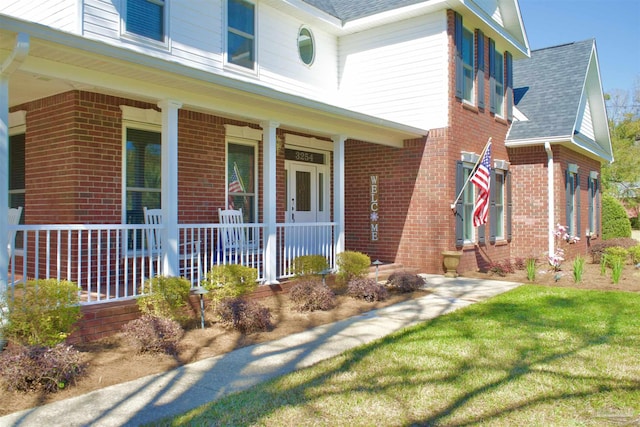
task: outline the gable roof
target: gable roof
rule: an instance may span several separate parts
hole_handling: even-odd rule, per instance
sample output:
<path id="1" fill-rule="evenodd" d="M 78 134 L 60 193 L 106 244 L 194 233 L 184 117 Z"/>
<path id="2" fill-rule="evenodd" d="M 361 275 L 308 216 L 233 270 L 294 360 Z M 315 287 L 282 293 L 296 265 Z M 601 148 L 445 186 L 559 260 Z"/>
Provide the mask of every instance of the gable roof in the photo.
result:
<path id="1" fill-rule="evenodd" d="M 425 2 L 425 0 L 351 0 L 347 1 L 341 0 L 301 0 L 304 2 L 344 22 L 362 18 L 369 16 L 403 7 Z"/>
<path id="2" fill-rule="evenodd" d="M 595 40 L 590 39 L 584 41 L 571 43 L 532 51 L 531 58 L 514 61 L 513 67 L 515 119 L 510 128 L 506 142 L 506 146 L 532 145 L 549 143 L 563 143 L 590 156 L 609 162 L 613 159 L 606 112 L 596 53 Z"/>

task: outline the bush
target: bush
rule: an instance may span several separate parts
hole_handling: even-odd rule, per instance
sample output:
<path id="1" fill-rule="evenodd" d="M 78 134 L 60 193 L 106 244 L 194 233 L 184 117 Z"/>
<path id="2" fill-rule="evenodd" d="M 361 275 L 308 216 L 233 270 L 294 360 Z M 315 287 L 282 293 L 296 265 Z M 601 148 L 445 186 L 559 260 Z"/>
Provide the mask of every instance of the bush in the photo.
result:
<path id="1" fill-rule="evenodd" d="M 603 240 L 620 237 L 631 237 L 631 225 L 625 209 L 621 203 L 611 195 L 604 194 L 602 200 L 602 234 Z"/>
<path id="2" fill-rule="evenodd" d="M 520 257 L 516 257 L 514 260 L 514 261 L 513 265 L 516 270 L 525 270 L 526 268 L 527 259 Z"/>
<path id="3" fill-rule="evenodd" d="M 605 254 L 605 258 L 607 262 L 607 266 L 611 268 L 612 260 L 618 258 L 624 264 L 626 260 L 629 256 L 629 252 L 625 248 L 621 247 L 613 246 L 615 247 L 610 247 L 606 248 L 604 252 Z"/>
<path id="4" fill-rule="evenodd" d="M 336 262 L 338 269 L 337 278 L 340 285 L 347 285 L 350 280 L 359 277 L 364 277 L 368 272 L 371 262 L 370 257 L 364 253 L 353 251 L 345 251 L 337 254 Z"/>
<path id="5" fill-rule="evenodd" d="M 171 319 L 149 315 L 144 315 L 141 317 L 131 321 L 124 325 L 122 330 L 124 338 L 140 353 L 165 353 L 174 355 L 178 353 L 178 344 L 184 333 L 184 331 L 178 322 Z"/>
<path id="6" fill-rule="evenodd" d="M 634 239 L 630 238 L 612 238 L 614 239 L 603 240 L 595 243 L 590 246 L 589 252 L 592 258 L 592 263 L 596 264 L 600 263 L 601 257 L 604 253 L 605 249 L 611 247 L 619 247 L 629 249 L 633 247 L 638 245 L 638 241 Z"/>
<path id="7" fill-rule="evenodd" d="M 324 256 L 320 255 L 306 255 L 304 256 L 300 256 L 295 258 L 292 263 L 292 270 L 295 276 L 316 275 L 323 271 L 328 269 L 329 265 L 327 261 Z"/>
<path id="8" fill-rule="evenodd" d="M 228 298 L 235 298 L 247 295 L 254 291 L 258 287 L 257 278 L 257 269 L 235 264 L 229 264 L 227 265 L 216 265 L 208 272 L 202 284 L 209 292 L 206 296 L 213 302 L 213 309 L 222 300 Z"/>
<path id="9" fill-rule="evenodd" d="M 514 273 L 514 267 L 509 259 L 504 259 L 506 260 L 494 262 L 490 262 L 488 271 L 493 274 L 496 274 L 501 277 L 505 277 L 508 274 Z"/>
<path id="10" fill-rule="evenodd" d="M 415 291 L 421 289 L 425 285 L 425 281 L 421 276 L 411 273 L 404 271 L 399 271 L 391 274 L 387 281 L 387 287 L 396 291 L 403 293 L 407 293 Z"/>
<path id="11" fill-rule="evenodd" d="M 336 306 L 336 300 L 334 292 L 319 278 L 313 276 L 296 279 L 296 283 L 290 288 L 289 297 L 294 305 L 294 309 L 298 311 L 330 310 Z"/>
<path id="12" fill-rule="evenodd" d="M 178 277 L 164 277 L 160 276 L 146 280 L 140 290 L 143 296 L 138 299 L 137 304 L 140 310 L 143 314 L 155 317 L 162 317 L 182 322 L 186 319 L 184 308 L 187 304 L 190 292 L 191 284 L 187 279 Z"/>
<path id="13" fill-rule="evenodd" d="M 38 346 L 53 346 L 62 342 L 73 332 L 76 322 L 81 319 L 82 315 L 79 304 L 78 289 L 75 283 L 68 281 L 58 281 L 54 279 L 29 280 L 23 287 L 17 288 L 15 297 L 4 300 L 8 311 L 7 321 L 3 328 L 4 335 L 22 344 Z"/>
<path id="14" fill-rule="evenodd" d="M 247 333 L 271 330 L 273 327 L 270 310 L 253 300 L 241 298 L 226 298 L 217 305 L 215 312 L 221 321 L 223 326 L 235 329 L 243 333 Z"/>
<path id="15" fill-rule="evenodd" d="M 26 392 L 32 391 L 55 392 L 75 383 L 86 371 L 86 364 L 82 361 L 81 354 L 71 346 L 58 344 L 53 347 L 11 345 L 0 354 L 0 375 L 7 390 Z"/>
<path id="16" fill-rule="evenodd" d="M 633 264 L 635 265 L 639 263 L 640 263 L 640 245 L 635 246 L 628 249 L 629 255 L 631 258 Z"/>
<path id="17" fill-rule="evenodd" d="M 382 301 L 386 300 L 388 297 L 388 291 L 384 286 L 376 282 L 375 279 L 365 278 L 354 278 L 347 284 L 347 294 L 352 297 L 358 299 L 362 299 L 369 302 Z"/>

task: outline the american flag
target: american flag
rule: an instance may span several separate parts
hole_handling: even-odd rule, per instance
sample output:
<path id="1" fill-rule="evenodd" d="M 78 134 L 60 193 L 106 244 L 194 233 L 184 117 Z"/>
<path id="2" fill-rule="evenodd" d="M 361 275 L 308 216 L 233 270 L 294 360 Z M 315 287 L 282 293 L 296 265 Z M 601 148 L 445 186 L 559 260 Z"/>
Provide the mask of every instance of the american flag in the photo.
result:
<path id="1" fill-rule="evenodd" d="M 234 166 L 232 174 L 230 178 L 229 186 L 228 187 L 229 193 L 235 193 L 244 192 L 244 189 L 241 181 L 240 180 L 238 168 L 236 163 L 234 163 Z"/>
<path id="2" fill-rule="evenodd" d="M 473 214 L 473 226 L 479 226 L 487 223 L 490 188 L 490 173 L 491 167 L 490 163 L 491 159 L 491 143 L 489 143 L 485 154 L 471 180 L 478 190 L 478 194 L 475 202 Z"/>

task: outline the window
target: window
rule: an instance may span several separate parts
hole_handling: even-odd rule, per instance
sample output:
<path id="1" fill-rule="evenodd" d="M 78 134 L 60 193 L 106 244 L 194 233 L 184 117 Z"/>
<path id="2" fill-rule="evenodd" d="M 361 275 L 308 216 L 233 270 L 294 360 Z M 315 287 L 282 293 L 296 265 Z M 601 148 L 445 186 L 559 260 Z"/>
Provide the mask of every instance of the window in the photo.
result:
<path id="1" fill-rule="evenodd" d="M 256 188 L 255 169 L 256 165 L 255 156 L 255 145 L 251 144 L 229 143 L 227 147 L 227 197 L 229 209 L 243 209 L 244 221 L 248 223 L 255 223 L 257 217 Z"/>
<path id="2" fill-rule="evenodd" d="M 580 235 L 580 200 L 579 193 L 580 187 L 579 183 L 578 166 L 574 164 L 569 164 L 568 168 L 565 173 L 566 199 L 566 223 L 569 235 L 579 237 Z"/>
<path id="3" fill-rule="evenodd" d="M 474 78 L 474 40 L 473 33 L 465 28 L 463 30 L 463 44 L 462 48 L 463 70 L 463 99 L 472 103 L 474 102 L 473 96 Z"/>
<path id="4" fill-rule="evenodd" d="M 164 41 L 165 35 L 165 0 L 126 0 L 126 11 L 125 24 L 126 32 L 162 42 Z"/>
<path id="5" fill-rule="evenodd" d="M 143 208 L 157 209 L 161 207 L 161 133 L 148 130 L 126 128 L 125 152 L 125 172 L 126 192 L 125 196 L 126 210 L 126 224 L 144 224 Z M 142 241 L 141 235 L 137 235 L 135 248 L 140 249 Z M 133 249 L 133 236 L 128 236 L 129 249 Z"/>
<path id="6" fill-rule="evenodd" d="M 472 163 L 459 161 L 457 164 L 456 175 L 456 195 L 460 195 L 456 203 L 455 211 L 456 215 L 456 246 L 461 247 L 467 243 L 473 242 L 475 238 L 473 223 L 473 211 L 475 199 L 475 186 L 471 184 L 466 185 L 462 191 L 463 186 L 468 182 L 474 165 Z"/>
<path id="7" fill-rule="evenodd" d="M 594 171 L 592 171 L 589 176 L 588 186 L 589 200 L 589 208 L 588 210 L 589 214 L 587 236 L 595 236 L 600 234 L 600 201 L 598 173 Z"/>
<path id="8" fill-rule="evenodd" d="M 9 141 L 9 208 L 16 208 L 22 206 L 24 209 L 25 203 L 25 134 L 11 135 Z M 24 217 L 24 210 L 21 219 L 21 222 Z"/>
<path id="9" fill-rule="evenodd" d="M 255 61 L 255 5 L 247 1 L 241 0 L 228 0 L 227 13 L 227 62 L 241 66 L 253 70 Z"/>
<path id="10" fill-rule="evenodd" d="M 495 54 L 495 93 L 493 111 L 498 115 L 502 116 L 504 109 L 504 68 L 503 55 L 496 51 Z"/>
<path id="11" fill-rule="evenodd" d="M 504 240 L 505 236 L 505 171 L 497 169 L 495 169 L 495 181 L 492 189 L 494 194 L 494 208 L 492 212 L 492 221 L 494 222 L 493 227 L 492 236 L 495 236 L 495 240 Z"/>
<path id="12" fill-rule="evenodd" d="M 314 41 L 313 36 L 311 32 L 308 28 L 304 27 L 300 29 L 298 36 L 298 50 L 300 58 L 304 64 L 309 65 L 313 63 L 315 54 Z"/>

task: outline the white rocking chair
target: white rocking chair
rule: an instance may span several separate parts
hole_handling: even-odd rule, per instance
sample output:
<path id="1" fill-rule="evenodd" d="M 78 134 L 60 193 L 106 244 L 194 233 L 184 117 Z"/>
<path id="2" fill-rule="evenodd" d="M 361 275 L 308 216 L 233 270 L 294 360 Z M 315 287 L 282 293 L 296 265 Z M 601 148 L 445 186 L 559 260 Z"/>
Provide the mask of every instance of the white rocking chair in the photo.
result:
<path id="1" fill-rule="evenodd" d="M 154 269 L 160 262 L 162 254 L 162 209 L 149 209 L 144 206 L 144 219 L 146 225 L 156 225 L 156 227 L 146 229 L 146 243 L 152 271 L 159 271 L 159 267 Z M 189 280 L 193 286 L 197 286 L 202 279 L 202 263 L 200 245 L 200 241 L 190 241 L 179 245 L 179 257 L 180 261 L 179 272 L 180 276 Z"/>
<path id="2" fill-rule="evenodd" d="M 19 224 L 23 208 L 21 206 L 17 208 L 10 208 L 8 216 L 8 225 L 17 225 Z M 8 253 L 10 259 L 14 253 L 16 230 L 9 230 L 8 237 Z"/>
<path id="3" fill-rule="evenodd" d="M 219 235 L 219 246 L 222 252 L 225 263 L 241 264 L 251 267 L 258 268 L 262 260 L 262 249 L 259 242 L 258 231 L 251 229 L 245 224 L 242 209 L 235 210 L 229 209 L 226 210 L 218 209 L 219 219 L 220 224 L 224 226 L 220 228 Z"/>

